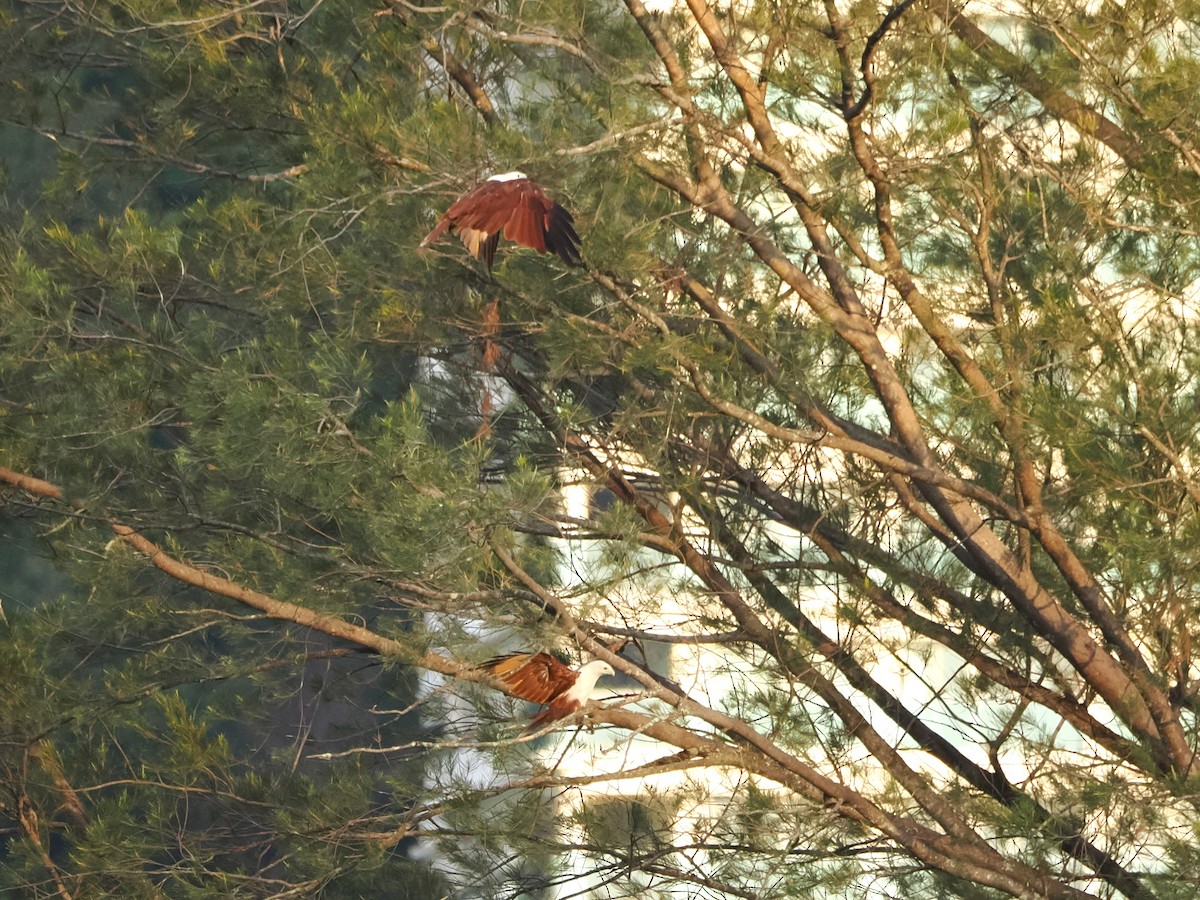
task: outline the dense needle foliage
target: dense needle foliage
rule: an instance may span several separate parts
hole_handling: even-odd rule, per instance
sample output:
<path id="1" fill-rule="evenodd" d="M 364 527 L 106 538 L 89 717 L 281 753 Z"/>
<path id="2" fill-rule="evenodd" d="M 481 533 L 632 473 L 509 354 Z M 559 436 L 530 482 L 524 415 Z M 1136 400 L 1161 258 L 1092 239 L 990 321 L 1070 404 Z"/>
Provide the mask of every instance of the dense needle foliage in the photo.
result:
<path id="1" fill-rule="evenodd" d="M 1200 606 L 1200 244 L 1200 21 L 1189 3 L 870 3 L 553 0 L 475 4 L 7 0 L 0 14 L 0 892 L 15 897 L 1196 897 L 1200 701 L 1189 649 Z M 503 244 L 492 274 L 450 240 L 417 252 L 440 211 L 482 177 L 524 170 L 576 214 L 584 267 Z M 618 702 L 591 711 L 586 732 L 523 738 L 521 713 L 470 666 L 515 647 L 610 659 Z"/>

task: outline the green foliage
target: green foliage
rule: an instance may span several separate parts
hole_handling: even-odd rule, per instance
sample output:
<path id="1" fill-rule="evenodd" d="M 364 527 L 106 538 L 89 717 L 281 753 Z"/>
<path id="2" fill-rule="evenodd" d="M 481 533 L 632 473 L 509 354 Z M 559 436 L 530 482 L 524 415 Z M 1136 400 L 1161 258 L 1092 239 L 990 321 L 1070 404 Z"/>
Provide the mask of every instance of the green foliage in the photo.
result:
<path id="1" fill-rule="evenodd" d="M 993 897 L 997 892 L 1192 897 L 1195 766 L 1181 760 L 1199 738 L 1190 640 L 1199 606 L 1200 353 L 1196 349 L 1198 52 L 1192 6 L 1037 3 L 986 20 L 987 42 L 964 38 L 942 9 L 852 4 L 757 2 L 696 12 L 576 0 L 491 4 L 224 4 L 205 0 L 39 3 L 0 5 L 0 463 L 5 469 L 0 575 L 0 892 L 21 897 L 515 896 L 596 895 Z M 628 729 L 577 734 L 555 767 L 551 739 L 520 740 L 519 707 L 484 687 L 417 681 L 427 652 L 475 662 L 512 647 L 573 651 L 588 638 L 621 639 L 694 707 L 631 701 L 668 777 L 621 796 L 591 775 L 642 760 Z M 575 213 L 588 266 L 576 270 L 505 241 L 489 274 L 451 240 L 417 252 L 438 213 L 480 176 L 519 167 Z M 162 571 L 112 529 L 131 526 L 177 563 L 395 641 L 386 663 L 335 637 Z M 14 475 L 44 479 L 62 491 L 16 489 Z"/>

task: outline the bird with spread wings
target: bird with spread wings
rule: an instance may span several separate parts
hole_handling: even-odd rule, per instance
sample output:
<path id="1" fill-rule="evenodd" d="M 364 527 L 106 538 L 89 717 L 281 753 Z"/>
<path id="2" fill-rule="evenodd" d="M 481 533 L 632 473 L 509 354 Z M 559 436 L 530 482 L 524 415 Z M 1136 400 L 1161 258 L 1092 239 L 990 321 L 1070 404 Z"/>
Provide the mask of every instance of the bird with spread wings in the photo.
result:
<path id="1" fill-rule="evenodd" d="M 483 260 L 489 271 L 492 269 L 497 246 L 501 237 L 542 253 L 556 253 L 567 265 L 576 266 L 582 263 L 579 246 L 580 239 L 574 228 L 574 217 L 561 205 L 549 197 L 537 183 L 518 171 L 494 176 L 472 188 L 449 207 L 435 226 L 421 242 L 420 247 L 425 249 L 453 228 L 473 257 Z"/>
<path id="2" fill-rule="evenodd" d="M 592 660 L 577 671 L 563 663 L 547 652 L 509 654 L 488 660 L 481 667 L 500 681 L 515 697 L 547 705 L 529 724 L 532 729 L 568 716 L 582 708 L 588 702 L 599 677 L 615 675 L 611 664 L 600 660 Z"/>

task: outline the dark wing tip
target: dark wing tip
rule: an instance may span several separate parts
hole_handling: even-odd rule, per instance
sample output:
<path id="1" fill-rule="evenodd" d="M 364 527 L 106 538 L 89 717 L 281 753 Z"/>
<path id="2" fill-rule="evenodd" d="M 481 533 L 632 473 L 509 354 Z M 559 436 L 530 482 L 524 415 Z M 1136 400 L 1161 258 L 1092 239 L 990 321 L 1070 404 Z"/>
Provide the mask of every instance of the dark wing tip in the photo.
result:
<path id="1" fill-rule="evenodd" d="M 489 236 L 482 244 L 480 250 L 480 254 L 484 261 L 488 271 L 491 272 L 494 265 L 494 259 L 500 236 L 500 232 L 498 231 Z"/>
<path id="2" fill-rule="evenodd" d="M 582 266 L 582 257 L 580 251 L 580 239 L 573 226 L 573 215 L 558 203 L 554 203 L 547 217 L 545 240 L 547 251 L 556 253 L 564 263 L 570 266 Z"/>

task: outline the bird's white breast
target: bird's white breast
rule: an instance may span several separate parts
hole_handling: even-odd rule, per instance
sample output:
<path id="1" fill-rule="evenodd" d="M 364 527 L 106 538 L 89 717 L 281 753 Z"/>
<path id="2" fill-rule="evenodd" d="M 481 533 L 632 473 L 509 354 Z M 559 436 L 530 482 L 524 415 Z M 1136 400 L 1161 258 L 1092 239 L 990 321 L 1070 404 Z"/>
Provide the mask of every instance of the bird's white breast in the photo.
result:
<path id="1" fill-rule="evenodd" d="M 602 661 L 594 660 L 581 668 L 574 684 L 564 693 L 564 697 L 577 702 L 582 706 L 588 702 L 597 682 L 600 677 L 613 674 L 613 667 Z"/>

